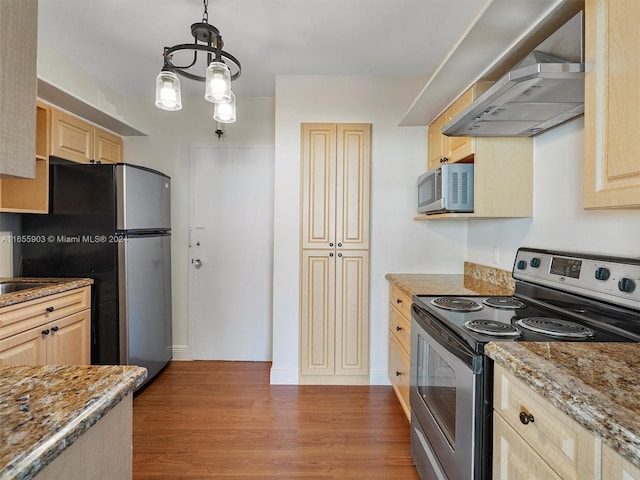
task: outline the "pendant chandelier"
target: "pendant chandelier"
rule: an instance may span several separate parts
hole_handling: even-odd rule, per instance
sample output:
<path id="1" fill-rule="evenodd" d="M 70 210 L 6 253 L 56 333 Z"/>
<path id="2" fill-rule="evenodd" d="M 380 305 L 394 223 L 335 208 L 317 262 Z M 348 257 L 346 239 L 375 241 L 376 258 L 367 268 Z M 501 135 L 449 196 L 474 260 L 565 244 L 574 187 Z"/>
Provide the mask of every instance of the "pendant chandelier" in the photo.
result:
<path id="1" fill-rule="evenodd" d="M 162 110 L 174 111 L 182 109 L 179 75 L 197 81 L 205 82 L 205 91 L 204 98 L 214 104 L 213 118 L 217 121 L 223 123 L 232 123 L 236 121 L 236 109 L 235 96 L 231 89 L 231 82 L 239 77 L 241 73 L 241 66 L 239 61 L 232 55 L 222 49 L 224 45 L 221 34 L 217 28 L 208 23 L 208 0 L 204 0 L 204 11 L 202 21 L 191 25 L 191 33 L 194 38 L 194 43 L 182 44 L 164 48 L 164 65 L 156 80 L 156 98 L 155 105 Z M 193 50 L 193 58 L 190 64 L 180 66 L 173 63 L 173 56 L 174 52 L 184 51 Z M 189 70 L 196 65 L 199 52 L 206 56 L 207 69 L 204 76 L 193 73 Z"/>

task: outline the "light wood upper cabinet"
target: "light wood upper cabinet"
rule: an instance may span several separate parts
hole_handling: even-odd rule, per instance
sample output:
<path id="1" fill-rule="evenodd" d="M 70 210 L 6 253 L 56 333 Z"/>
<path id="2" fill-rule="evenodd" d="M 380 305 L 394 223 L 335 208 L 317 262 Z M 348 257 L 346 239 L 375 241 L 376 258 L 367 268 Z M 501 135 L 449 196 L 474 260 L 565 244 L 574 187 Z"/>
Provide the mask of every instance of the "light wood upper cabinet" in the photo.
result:
<path id="1" fill-rule="evenodd" d="M 51 155 L 79 163 L 91 163 L 95 162 L 116 163 L 122 161 L 122 139 L 91 124 L 78 117 L 56 109 L 52 107 L 51 124 Z"/>
<path id="2" fill-rule="evenodd" d="M 369 194 L 371 128 L 370 124 L 302 124 L 302 137 L 302 248 L 328 248 L 369 249 Z"/>
<path id="3" fill-rule="evenodd" d="M 640 208 L 640 138 L 637 133 L 640 104 L 640 90 L 637 85 L 640 74 L 640 64 L 637 60 L 637 54 L 640 47 L 640 31 L 637 27 L 637 20 L 640 16 L 640 3 L 636 0 L 585 0 L 585 49 L 586 65 L 585 88 L 585 141 L 584 208 Z"/>
<path id="4" fill-rule="evenodd" d="M 93 160 L 102 163 L 119 163 L 123 161 L 123 145 L 122 138 L 116 135 L 110 133 L 97 127 L 94 127 L 93 132 L 94 137 L 93 139 L 94 151 Z"/>
<path id="5" fill-rule="evenodd" d="M 48 213 L 49 187 L 49 147 L 50 143 L 49 128 L 51 109 L 46 105 L 38 102 L 35 109 L 36 114 L 35 143 L 35 178 L 0 178 L 0 212 L 25 213 Z"/>
<path id="6" fill-rule="evenodd" d="M 479 96 L 490 87 L 491 82 L 478 82 L 468 89 L 444 112 L 431 123 L 428 128 L 428 169 L 432 169 L 444 163 L 451 163 L 471 161 L 475 152 L 476 138 L 470 137 L 449 137 L 441 134 L 441 130 L 446 124 L 460 113 L 468 106 Z"/>
<path id="7" fill-rule="evenodd" d="M 87 365 L 91 363 L 90 340 L 91 311 L 90 296 L 91 287 L 80 288 L 0 308 L 0 367 L 12 365 L 27 365 L 64 364 Z"/>
<path id="8" fill-rule="evenodd" d="M 36 90 L 36 73 L 37 29 L 38 7 L 37 0 L 0 0 L 0 30 L 2 34 L 0 45 L 0 116 L 0 175 L 8 175 L 33 179 L 34 173 L 35 116 Z"/>
<path id="9" fill-rule="evenodd" d="M 439 133 L 442 127 L 467 107 L 474 100 L 490 87 L 491 82 L 478 82 L 463 94 L 428 127 L 428 169 L 437 167 L 443 163 L 452 163 L 461 162 L 474 164 L 474 213 L 450 213 L 415 216 L 418 220 L 490 218 L 512 218 L 531 217 L 533 213 L 533 137 L 447 137 Z"/>

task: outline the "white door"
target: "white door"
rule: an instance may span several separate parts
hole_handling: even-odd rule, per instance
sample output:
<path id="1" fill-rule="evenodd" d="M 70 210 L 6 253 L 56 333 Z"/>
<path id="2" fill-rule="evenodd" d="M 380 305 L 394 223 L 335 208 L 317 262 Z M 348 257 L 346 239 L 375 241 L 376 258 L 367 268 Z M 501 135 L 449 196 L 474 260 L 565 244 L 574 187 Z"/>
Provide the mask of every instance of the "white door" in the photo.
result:
<path id="1" fill-rule="evenodd" d="M 191 148 L 190 229 L 190 349 L 192 359 L 212 360 L 269 361 L 272 355 L 272 281 L 274 153 L 273 147 L 228 147 L 206 146 Z"/>

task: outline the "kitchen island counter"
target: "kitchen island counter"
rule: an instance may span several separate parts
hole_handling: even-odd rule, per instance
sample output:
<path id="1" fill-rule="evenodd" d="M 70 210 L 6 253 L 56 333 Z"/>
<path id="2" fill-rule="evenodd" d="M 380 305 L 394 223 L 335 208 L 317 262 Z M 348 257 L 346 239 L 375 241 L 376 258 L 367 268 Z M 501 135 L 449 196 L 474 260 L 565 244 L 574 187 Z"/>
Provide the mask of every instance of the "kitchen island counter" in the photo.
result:
<path id="1" fill-rule="evenodd" d="M 27 480 L 33 478 L 130 394 L 143 382 L 147 375 L 146 369 L 134 366 L 21 366 L 0 368 L 0 480 Z"/>
<path id="2" fill-rule="evenodd" d="M 640 355 L 640 344 L 634 343 L 546 342 L 496 342 L 485 345 L 485 353 L 510 373 L 527 384 L 532 389 L 591 432 L 624 458 L 640 468 Z"/>
<path id="3" fill-rule="evenodd" d="M 8 283 L 33 284 L 37 284 L 37 287 L 3 294 L 0 295 L 0 308 L 55 294 L 91 285 L 95 282 L 90 278 L 64 278 L 18 277 L 16 278 L 0 278 L 0 284 Z"/>

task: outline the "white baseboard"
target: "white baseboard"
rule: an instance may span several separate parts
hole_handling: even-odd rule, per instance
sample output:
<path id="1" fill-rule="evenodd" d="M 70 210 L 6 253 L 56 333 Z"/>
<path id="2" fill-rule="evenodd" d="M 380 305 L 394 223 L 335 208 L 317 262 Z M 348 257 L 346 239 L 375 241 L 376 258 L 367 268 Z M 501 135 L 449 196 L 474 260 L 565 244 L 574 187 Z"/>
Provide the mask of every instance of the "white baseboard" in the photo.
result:
<path id="1" fill-rule="evenodd" d="M 298 385 L 298 369 L 284 369 L 286 370 L 274 369 L 272 366 L 270 373 L 270 384 L 275 385 Z"/>
<path id="2" fill-rule="evenodd" d="M 370 385 L 391 385 L 388 376 L 388 370 L 370 370 Z"/>
<path id="3" fill-rule="evenodd" d="M 191 361 L 192 359 L 189 352 L 189 347 L 186 345 L 172 345 L 172 351 L 173 361 Z"/>

